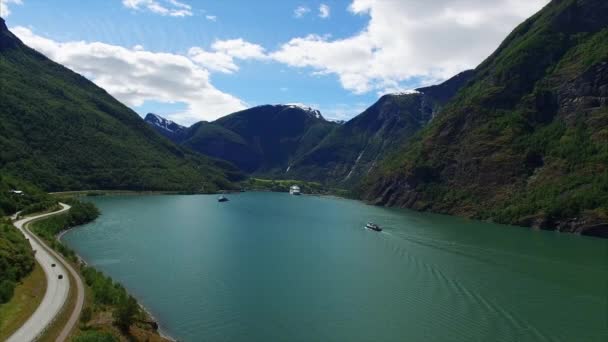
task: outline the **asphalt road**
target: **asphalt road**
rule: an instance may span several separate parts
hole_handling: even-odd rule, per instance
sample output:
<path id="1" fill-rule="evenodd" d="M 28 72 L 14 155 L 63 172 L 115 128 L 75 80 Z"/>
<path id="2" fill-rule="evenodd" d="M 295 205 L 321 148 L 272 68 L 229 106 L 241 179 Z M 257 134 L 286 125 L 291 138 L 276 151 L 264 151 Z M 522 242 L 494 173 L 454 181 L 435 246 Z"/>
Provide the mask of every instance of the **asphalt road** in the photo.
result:
<path id="1" fill-rule="evenodd" d="M 62 209 L 55 212 L 30 217 L 14 222 L 15 227 L 21 231 L 29 240 L 35 253 L 35 258 L 42 267 L 45 273 L 47 280 L 47 288 L 43 299 L 41 303 L 34 313 L 19 330 L 18 330 L 6 341 L 15 342 L 34 341 L 52 323 L 63 307 L 67 300 L 70 289 L 70 284 L 68 272 L 73 275 L 77 285 L 77 303 L 76 308 L 72 313 L 70 320 L 59 336 L 58 341 L 64 341 L 67 337 L 72 328 L 77 321 L 84 301 L 84 291 L 80 277 L 64 259 L 48 247 L 24 226 L 28 223 L 44 217 L 62 213 L 70 209 L 68 205 L 61 203 Z M 63 279 L 59 279 L 59 275 L 63 275 Z"/>

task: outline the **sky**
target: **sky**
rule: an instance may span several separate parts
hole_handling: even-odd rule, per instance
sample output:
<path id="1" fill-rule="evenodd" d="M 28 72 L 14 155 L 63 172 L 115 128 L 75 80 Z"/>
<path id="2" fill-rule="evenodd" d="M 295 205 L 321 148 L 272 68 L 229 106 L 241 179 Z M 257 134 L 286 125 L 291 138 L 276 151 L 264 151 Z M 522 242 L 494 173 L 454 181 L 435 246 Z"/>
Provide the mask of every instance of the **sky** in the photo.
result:
<path id="1" fill-rule="evenodd" d="M 54 60 L 85 76 L 141 115 L 153 112 L 185 125 L 204 120 L 210 121 L 239 110 L 263 104 L 300 103 L 319 109 L 327 119 L 347 120 L 362 112 L 384 94 L 407 91 L 420 87 L 439 83 L 460 72 L 475 67 L 491 54 L 515 27 L 547 4 L 550 0 L 280 0 L 0 0 L 0 14 L 14 33 L 27 44 Z"/>

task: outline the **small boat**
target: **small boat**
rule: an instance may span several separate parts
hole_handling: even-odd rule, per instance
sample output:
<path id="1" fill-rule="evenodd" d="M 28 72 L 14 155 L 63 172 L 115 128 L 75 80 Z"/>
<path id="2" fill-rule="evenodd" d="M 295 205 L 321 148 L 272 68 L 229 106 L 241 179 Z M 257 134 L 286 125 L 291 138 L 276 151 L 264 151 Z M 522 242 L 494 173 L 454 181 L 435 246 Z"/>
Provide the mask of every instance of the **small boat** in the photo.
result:
<path id="1" fill-rule="evenodd" d="M 380 232 L 383 230 L 376 224 L 371 222 L 366 224 L 365 228 L 378 232 Z"/>
<path id="2" fill-rule="evenodd" d="M 218 197 L 218 202 L 225 202 L 229 201 L 229 199 L 223 195 L 222 195 Z"/>

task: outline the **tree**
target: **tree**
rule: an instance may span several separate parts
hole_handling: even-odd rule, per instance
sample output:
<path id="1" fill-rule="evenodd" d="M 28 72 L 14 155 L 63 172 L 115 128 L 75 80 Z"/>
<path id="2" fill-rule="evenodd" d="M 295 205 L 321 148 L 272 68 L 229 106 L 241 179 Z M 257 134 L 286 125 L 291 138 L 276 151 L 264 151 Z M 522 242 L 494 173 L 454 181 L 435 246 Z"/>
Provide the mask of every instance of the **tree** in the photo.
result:
<path id="1" fill-rule="evenodd" d="M 125 333 L 128 333 L 131 326 L 135 321 L 136 315 L 139 309 L 137 302 L 132 296 L 128 296 L 119 302 L 117 309 L 114 312 L 114 323 L 119 329 Z"/>

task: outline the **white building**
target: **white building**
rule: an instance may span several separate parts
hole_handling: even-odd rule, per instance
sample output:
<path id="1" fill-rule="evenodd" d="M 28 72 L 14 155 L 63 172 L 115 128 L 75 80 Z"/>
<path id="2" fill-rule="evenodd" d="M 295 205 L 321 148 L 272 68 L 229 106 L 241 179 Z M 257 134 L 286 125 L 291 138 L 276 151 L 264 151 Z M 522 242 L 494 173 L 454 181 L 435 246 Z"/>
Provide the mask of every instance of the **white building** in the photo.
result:
<path id="1" fill-rule="evenodd" d="M 301 193 L 300 187 L 296 185 L 294 185 L 290 187 L 290 194 L 293 195 L 300 195 Z"/>

